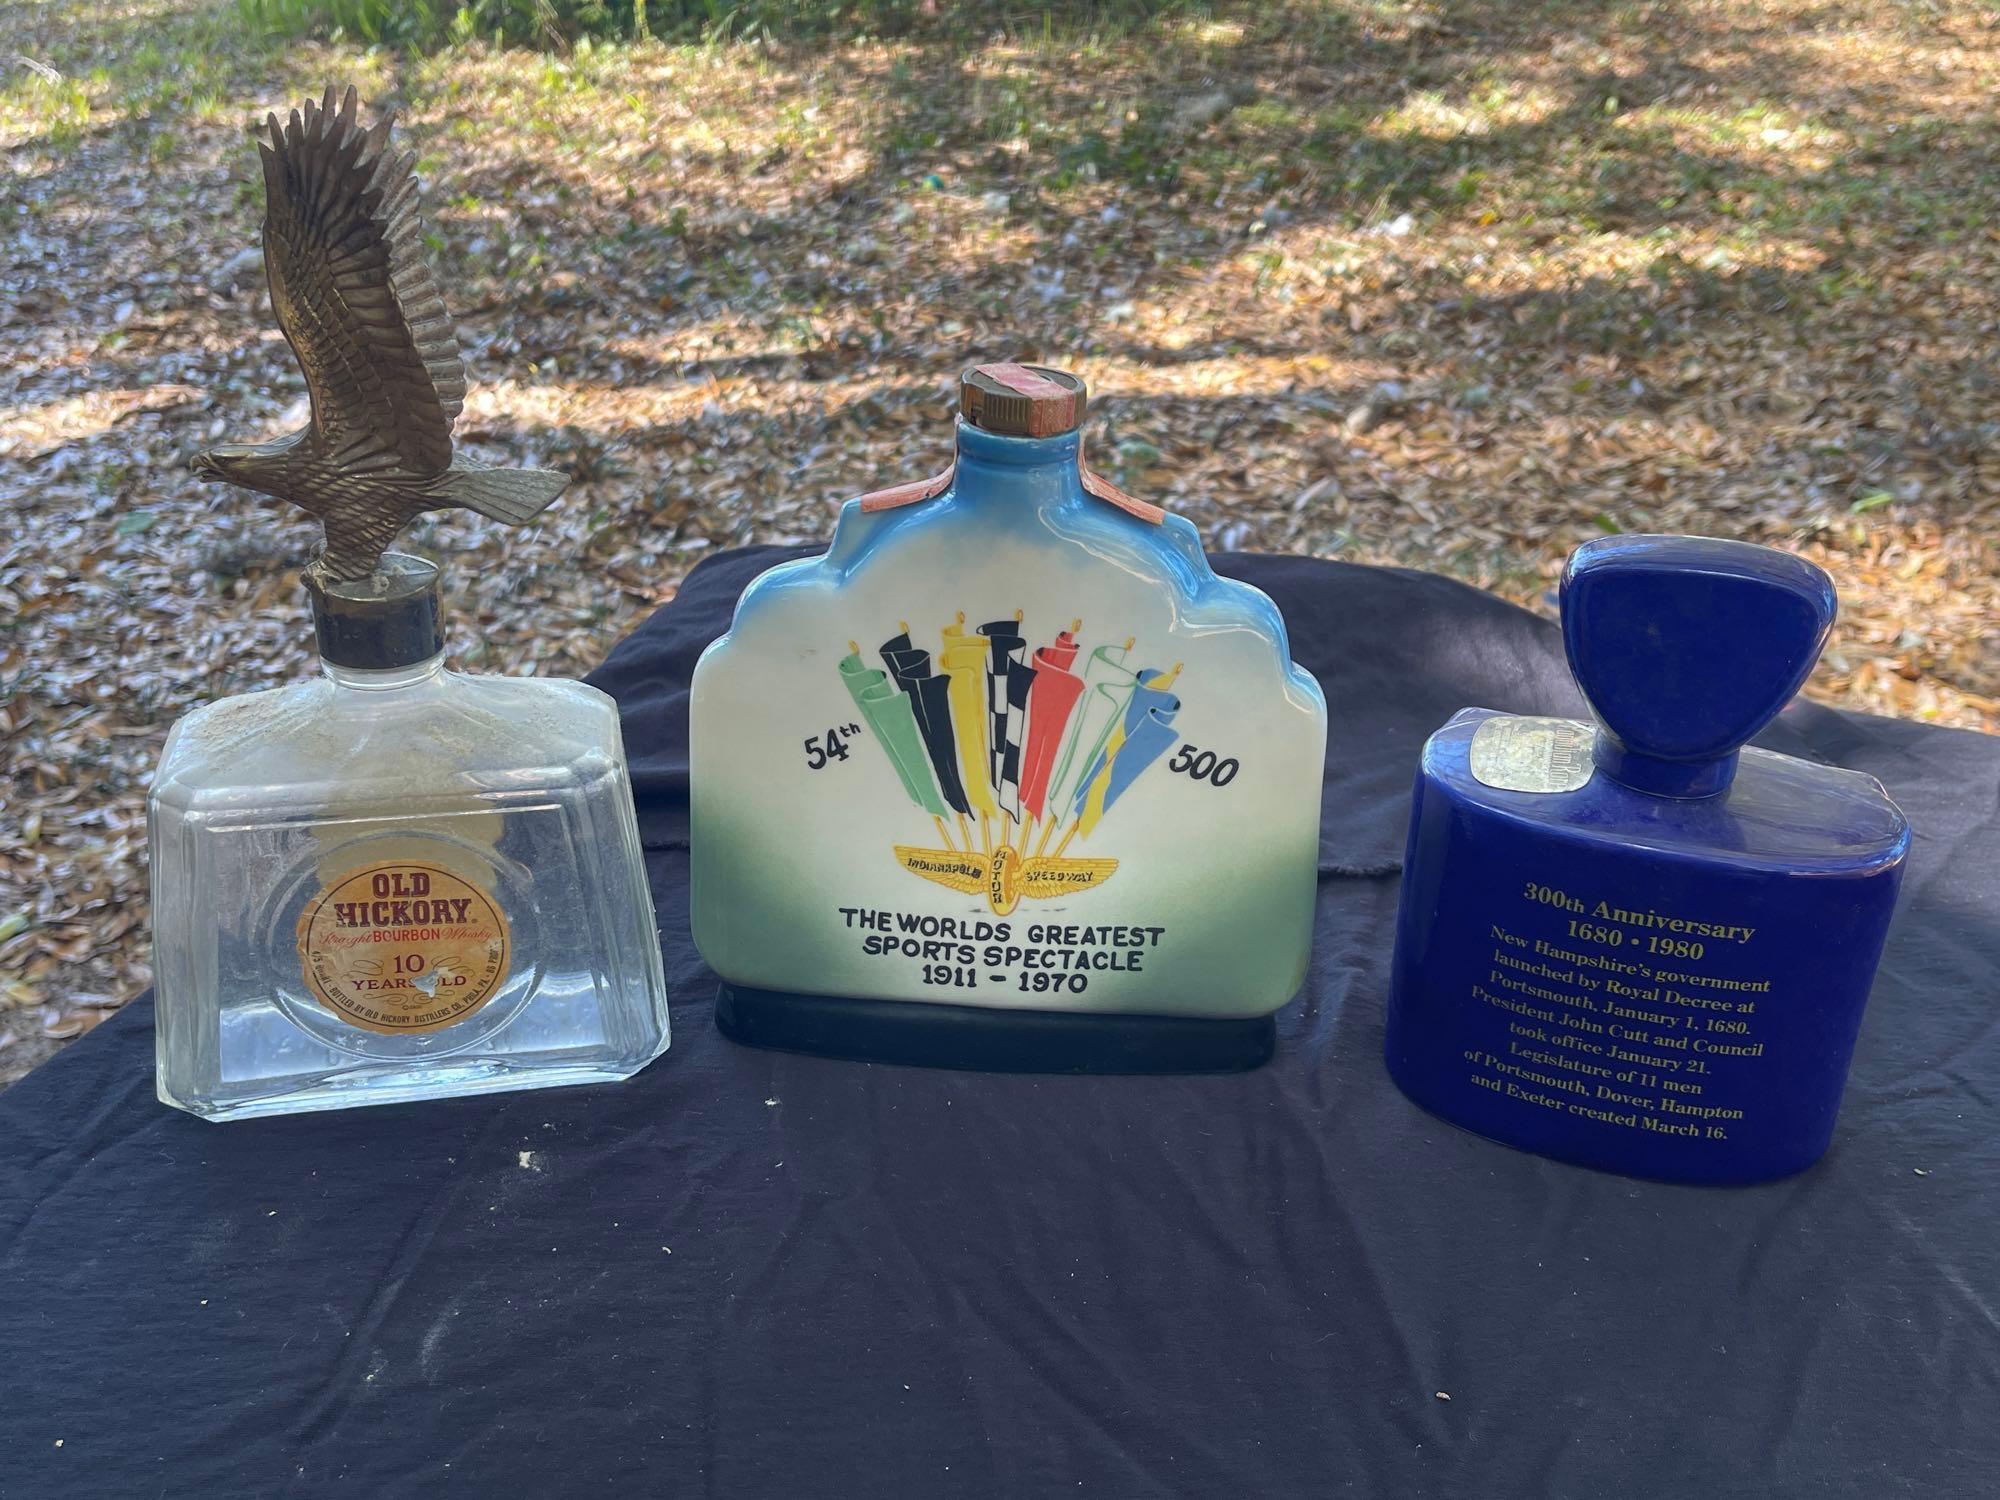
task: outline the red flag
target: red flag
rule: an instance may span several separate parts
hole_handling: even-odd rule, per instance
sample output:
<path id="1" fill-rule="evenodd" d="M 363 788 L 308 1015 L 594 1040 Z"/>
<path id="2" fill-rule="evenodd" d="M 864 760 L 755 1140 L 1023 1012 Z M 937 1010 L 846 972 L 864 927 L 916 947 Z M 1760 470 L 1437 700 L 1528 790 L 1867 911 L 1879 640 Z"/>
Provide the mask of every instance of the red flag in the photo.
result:
<path id="1" fill-rule="evenodd" d="M 1049 779 L 1068 721 L 1084 685 L 1082 679 L 1068 670 L 1079 651 L 1072 629 L 1061 632 L 1051 645 L 1036 650 L 1033 660 L 1035 674 L 1028 698 L 1028 725 L 1021 763 L 1020 797 L 1032 817 L 1043 818 Z"/>

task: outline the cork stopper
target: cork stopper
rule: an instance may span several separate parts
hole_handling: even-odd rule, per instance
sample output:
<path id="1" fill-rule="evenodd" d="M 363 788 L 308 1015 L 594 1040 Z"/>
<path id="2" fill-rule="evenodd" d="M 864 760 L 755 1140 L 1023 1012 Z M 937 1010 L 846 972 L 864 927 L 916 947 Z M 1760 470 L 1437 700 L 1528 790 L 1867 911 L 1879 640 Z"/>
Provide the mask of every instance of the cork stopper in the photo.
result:
<path id="1" fill-rule="evenodd" d="M 960 414 L 968 424 L 998 435 L 1044 438 L 1071 432 L 1081 426 L 1087 402 L 1085 383 L 1077 376 L 1050 368 L 1009 363 L 976 366 L 961 377 Z"/>

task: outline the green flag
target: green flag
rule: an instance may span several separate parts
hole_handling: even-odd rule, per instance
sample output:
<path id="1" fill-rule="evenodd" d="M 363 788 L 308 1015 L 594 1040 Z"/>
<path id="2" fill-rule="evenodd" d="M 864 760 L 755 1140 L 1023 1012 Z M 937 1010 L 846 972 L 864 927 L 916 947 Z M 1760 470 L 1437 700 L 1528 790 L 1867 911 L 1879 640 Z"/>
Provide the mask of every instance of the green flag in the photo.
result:
<path id="1" fill-rule="evenodd" d="M 913 715 L 910 697 L 890 684 L 884 671 L 866 667 L 858 654 L 848 654 L 839 665 L 842 678 L 875 738 L 884 746 L 909 796 L 926 812 L 942 817 L 947 811 L 934 783 L 930 762 Z"/>
<path id="2" fill-rule="evenodd" d="M 1120 722 L 1136 681 L 1134 673 L 1124 665 L 1130 646 L 1102 646 L 1091 654 L 1083 673 L 1084 691 L 1072 716 L 1057 767 L 1049 783 L 1048 804 L 1052 816 L 1062 816 L 1067 810 L 1083 772 L 1096 761 L 1114 725 Z"/>

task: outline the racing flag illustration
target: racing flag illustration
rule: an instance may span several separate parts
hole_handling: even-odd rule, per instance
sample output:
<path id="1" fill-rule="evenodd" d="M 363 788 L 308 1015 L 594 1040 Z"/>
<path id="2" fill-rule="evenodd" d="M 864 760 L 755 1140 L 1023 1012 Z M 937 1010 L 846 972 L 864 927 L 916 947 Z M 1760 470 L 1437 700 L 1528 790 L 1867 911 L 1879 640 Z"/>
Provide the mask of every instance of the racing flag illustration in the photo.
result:
<path id="1" fill-rule="evenodd" d="M 945 832 L 942 820 L 948 810 L 936 784 L 932 764 L 914 713 L 914 697 L 893 685 L 884 671 L 864 666 L 857 643 L 849 641 L 849 653 L 839 664 L 840 673 L 873 738 L 884 746 L 909 797 L 937 820 L 940 834 Z"/>
<path id="2" fill-rule="evenodd" d="M 1083 680 L 1069 670 L 1079 652 L 1075 637 L 1082 625 L 1080 618 L 1048 645 L 1034 652 L 1034 674 L 1029 693 L 1020 789 L 1030 828 L 1046 815 L 1048 785 L 1075 706 L 1083 690 Z"/>
<path id="3" fill-rule="evenodd" d="M 960 780 L 949 697 L 949 680 L 934 674 L 931 653 L 913 645 L 906 621 L 899 634 L 883 644 L 880 653 L 898 689 L 909 697 L 913 719 L 922 736 L 938 790 L 944 802 L 961 817 L 972 809 Z"/>
<path id="4" fill-rule="evenodd" d="M 1069 811 L 1084 772 L 1095 762 L 1115 723 L 1120 720 L 1136 682 L 1136 672 L 1125 665 L 1134 643 L 1129 638 L 1123 645 L 1098 647 L 1088 658 L 1083 675 L 1083 693 L 1070 719 L 1048 791 L 1048 800 L 1059 815 Z M 1057 825 L 1052 820 L 1047 826 L 1051 830 Z"/>
<path id="5" fill-rule="evenodd" d="M 985 665 L 988 654 L 987 642 L 976 635 L 966 635 L 962 611 L 955 623 L 945 626 L 939 662 L 948 678 L 951 721 L 957 744 L 961 778 L 972 808 L 985 820 L 999 815 L 988 756 L 990 717 L 986 696 Z"/>
<path id="6" fill-rule="evenodd" d="M 1129 666 L 1135 640 L 1095 648 L 1078 674 L 1080 619 L 1030 655 L 1022 616 L 989 623 L 968 634 L 963 613 L 942 628 L 937 672 L 930 652 L 914 644 L 907 624 L 880 649 L 887 673 L 866 666 L 854 641 L 839 666 L 842 678 L 916 809 L 930 819 L 944 847 L 895 844 L 894 857 L 911 873 L 965 894 L 984 897 L 997 915 L 1009 915 L 1022 899 L 1047 899 L 1094 888 L 1113 877 L 1118 860 L 1068 856 L 1071 840 L 1090 837 L 1133 784 L 1179 738 L 1173 724 L 1181 702 L 1170 690 L 1181 671 Z"/>
<path id="7" fill-rule="evenodd" d="M 990 773 L 1001 811 L 1012 824 L 1021 821 L 1020 792 L 1022 746 L 1028 701 L 1036 669 L 1025 661 L 1027 640 L 1019 634 L 1020 617 L 979 626 L 979 634 L 987 638 L 990 648 L 987 666 L 987 690 L 991 729 L 989 751 Z"/>
<path id="8" fill-rule="evenodd" d="M 1079 833 L 1086 839 L 1121 795 L 1178 737 L 1172 726 L 1180 701 L 1168 691 L 1180 671 L 1178 664 L 1169 674 L 1142 669 L 1120 720 L 1112 729 L 1100 754 L 1079 783 L 1075 811 Z"/>

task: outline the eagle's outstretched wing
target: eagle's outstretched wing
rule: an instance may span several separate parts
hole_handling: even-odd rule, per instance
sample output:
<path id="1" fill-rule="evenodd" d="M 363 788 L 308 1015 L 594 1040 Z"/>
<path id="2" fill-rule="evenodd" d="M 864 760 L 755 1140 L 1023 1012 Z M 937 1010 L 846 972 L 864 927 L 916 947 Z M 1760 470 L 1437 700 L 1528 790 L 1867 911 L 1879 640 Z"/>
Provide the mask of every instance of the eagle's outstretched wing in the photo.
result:
<path id="1" fill-rule="evenodd" d="M 337 110 L 332 88 L 318 106 L 308 103 L 282 126 L 274 113 L 267 122 L 271 140 L 259 140 L 266 185 L 264 239 L 267 273 L 277 321 L 301 364 L 312 403 L 314 429 L 330 458 L 354 475 L 387 470 L 430 475 L 450 466 L 452 425 L 461 408 L 466 384 L 454 330 L 423 255 L 413 154 L 388 155 L 389 116 L 366 132 L 356 125 L 357 93 L 350 87 Z"/>

